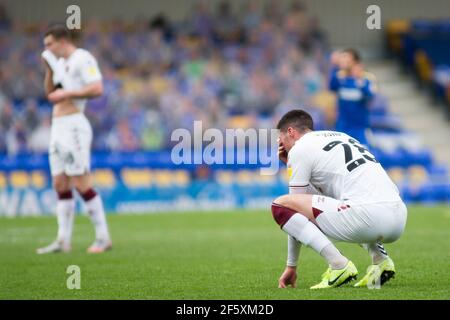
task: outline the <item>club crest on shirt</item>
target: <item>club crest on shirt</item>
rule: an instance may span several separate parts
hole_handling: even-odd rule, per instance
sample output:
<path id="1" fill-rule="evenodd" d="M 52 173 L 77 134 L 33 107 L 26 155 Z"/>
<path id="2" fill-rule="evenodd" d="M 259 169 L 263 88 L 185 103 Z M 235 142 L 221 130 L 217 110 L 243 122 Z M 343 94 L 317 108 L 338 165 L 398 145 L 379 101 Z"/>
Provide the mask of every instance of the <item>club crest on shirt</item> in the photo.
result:
<path id="1" fill-rule="evenodd" d="M 292 167 L 287 167 L 287 172 L 288 178 L 291 178 L 292 176 Z"/>

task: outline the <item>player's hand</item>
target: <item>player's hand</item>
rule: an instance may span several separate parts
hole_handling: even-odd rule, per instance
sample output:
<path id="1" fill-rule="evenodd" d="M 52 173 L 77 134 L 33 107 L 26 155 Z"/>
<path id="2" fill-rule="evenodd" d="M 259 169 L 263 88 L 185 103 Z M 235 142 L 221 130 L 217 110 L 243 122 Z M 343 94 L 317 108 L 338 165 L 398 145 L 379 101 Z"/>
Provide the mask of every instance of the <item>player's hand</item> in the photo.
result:
<path id="1" fill-rule="evenodd" d="M 70 98 L 68 91 L 61 89 L 57 89 L 49 94 L 48 96 L 48 100 L 52 103 L 58 103 L 62 101 Z"/>
<path id="2" fill-rule="evenodd" d="M 283 163 L 287 164 L 287 160 L 288 154 L 286 150 L 283 145 L 282 145 L 280 141 L 278 141 L 279 146 L 278 151 L 279 158 Z"/>
<path id="3" fill-rule="evenodd" d="M 279 288 L 287 288 L 291 284 L 292 288 L 296 288 L 296 284 L 297 276 L 296 267 L 287 266 L 285 270 L 279 279 Z"/>

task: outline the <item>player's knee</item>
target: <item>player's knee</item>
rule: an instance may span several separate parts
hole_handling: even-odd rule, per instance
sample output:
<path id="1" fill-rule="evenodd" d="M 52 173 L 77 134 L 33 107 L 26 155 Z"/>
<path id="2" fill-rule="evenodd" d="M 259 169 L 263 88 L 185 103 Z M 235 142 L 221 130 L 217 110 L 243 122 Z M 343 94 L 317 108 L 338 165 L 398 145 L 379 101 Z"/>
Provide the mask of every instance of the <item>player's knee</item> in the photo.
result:
<path id="1" fill-rule="evenodd" d="M 64 179 L 55 179 L 53 182 L 53 187 L 55 191 L 59 194 L 70 192 L 71 192 L 71 190 L 69 182 Z"/>
<path id="2" fill-rule="evenodd" d="M 272 202 L 278 205 L 286 207 L 290 207 L 289 203 L 290 203 L 289 199 L 289 195 L 281 195 Z"/>
<path id="3" fill-rule="evenodd" d="M 78 192 L 85 202 L 89 201 L 96 197 L 97 196 L 97 192 L 92 188 L 87 188 L 89 189 L 83 190 L 77 189 Z"/>
<path id="4" fill-rule="evenodd" d="M 286 207 L 282 205 L 277 202 L 277 198 L 272 204 L 271 208 L 273 217 L 277 224 L 281 226 L 282 228 L 290 218 L 295 214 L 296 214 L 296 211 Z"/>

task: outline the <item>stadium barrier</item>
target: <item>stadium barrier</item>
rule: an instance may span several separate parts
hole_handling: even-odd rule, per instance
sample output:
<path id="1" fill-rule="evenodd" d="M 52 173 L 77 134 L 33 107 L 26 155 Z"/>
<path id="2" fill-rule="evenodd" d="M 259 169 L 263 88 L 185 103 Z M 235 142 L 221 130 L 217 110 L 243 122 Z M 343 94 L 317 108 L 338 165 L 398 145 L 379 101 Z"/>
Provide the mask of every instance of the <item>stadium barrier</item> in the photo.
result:
<path id="1" fill-rule="evenodd" d="M 92 177 L 94 185 L 101 193 L 106 211 L 110 213 L 144 213 L 174 211 L 205 210 L 222 210 L 238 208 L 269 208 L 271 202 L 275 197 L 288 192 L 286 171 L 283 167 L 278 175 L 260 175 L 261 164 L 221 165 L 192 165 L 188 164 L 174 165 L 170 160 L 170 152 L 140 152 L 136 153 L 119 153 L 115 154 L 99 153 L 92 155 Z M 0 217 L 52 215 L 57 197 L 51 187 L 51 178 L 46 155 L 22 155 L 0 159 Z M 83 203 L 77 194 L 77 212 L 84 213 Z"/>
<path id="2" fill-rule="evenodd" d="M 274 198 L 288 192 L 288 177 L 284 166 L 281 166 L 277 175 L 262 175 L 259 169 L 263 166 L 259 163 L 226 165 L 228 164 L 199 165 L 189 164 L 174 165 L 170 158 L 170 151 L 160 152 L 115 153 L 94 153 L 92 159 L 92 177 L 94 185 L 101 193 L 106 211 L 110 213 L 144 213 L 174 211 L 221 210 L 240 208 L 254 208 L 267 209 Z M 47 155 L 34 154 L 11 157 L 0 157 L 0 217 L 51 215 L 54 211 L 56 196 L 52 188 Z M 450 185 L 446 168 L 437 166 L 426 166 L 417 161 L 410 163 L 410 157 L 405 156 L 399 157 L 398 161 L 384 160 L 383 155 L 375 152 L 378 159 L 388 169 L 388 173 L 398 186 L 402 196 L 406 202 L 436 203 L 450 201 Z M 83 203 L 77 194 L 77 212 L 84 213 Z"/>

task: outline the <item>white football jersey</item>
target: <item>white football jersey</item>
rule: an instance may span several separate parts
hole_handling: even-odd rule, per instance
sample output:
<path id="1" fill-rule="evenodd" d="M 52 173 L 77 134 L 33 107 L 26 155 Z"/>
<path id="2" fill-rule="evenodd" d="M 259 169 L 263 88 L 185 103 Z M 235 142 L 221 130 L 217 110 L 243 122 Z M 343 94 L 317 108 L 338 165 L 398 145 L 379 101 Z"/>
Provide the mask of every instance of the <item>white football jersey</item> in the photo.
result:
<path id="1" fill-rule="evenodd" d="M 353 138 L 344 133 L 331 131 L 314 131 L 306 134 L 296 142 L 288 154 L 288 171 L 290 175 L 289 188 L 302 187 L 312 185 L 324 195 L 339 200 L 349 200 L 356 204 L 361 204 L 396 201 L 401 200 L 398 189 L 381 166 L 370 152 L 362 146 Z"/>
<path id="2" fill-rule="evenodd" d="M 101 80 L 102 76 L 99 69 L 98 64 L 94 56 L 85 49 L 77 48 L 67 59 L 63 58 L 59 58 L 57 67 L 60 74 L 61 84 L 65 90 L 77 90 L 82 88 L 87 85 Z M 87 99 L 73 99 L 75 106 L 83 113 L 87 102 Z"/>

